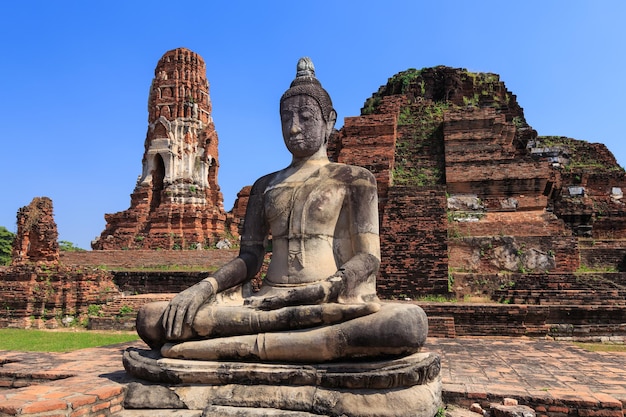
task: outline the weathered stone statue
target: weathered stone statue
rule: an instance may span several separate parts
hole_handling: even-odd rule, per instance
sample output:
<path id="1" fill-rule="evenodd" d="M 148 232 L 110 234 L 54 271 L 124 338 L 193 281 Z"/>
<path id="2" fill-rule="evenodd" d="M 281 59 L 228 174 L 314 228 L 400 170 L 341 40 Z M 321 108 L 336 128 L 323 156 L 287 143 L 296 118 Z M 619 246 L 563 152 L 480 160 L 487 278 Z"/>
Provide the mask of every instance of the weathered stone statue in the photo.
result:
<path id="1" fill-rule="evenodd" d="M 364 168 L 333 163 L 328 160 L 326 146 L 336 120 L 330 97 L 315 77 L 312 62 L 306 58 L 299 61 L 296 79 L 281 98 L 280 110 L 284 142 L 294 158 L 287 168 L 260 178 L 253 186 L 245 219 L 239 256 L 209 278 L 177 295 L 170 303 L 149 305 L 140 312 L 138 330 L 142 338 L 153 347 L 160 347 L 164 357 L 195 359 L 253 359 L 279 361 L 322 362 L 343 358 L 406 354 L 416 352 L 424 342 L 427 332 L 426 316 L 419 306 L 404 304 L 380 304 L 376 295 L 375 280 L 380 260 L 376 183 L 372 174 Z M 245 298 L 239 307 L 226 304 L 215 295 L 252 279 L 261 267 L 265 250 L 264 243 L 271 231 L 273 249 L 271 261 L 260 291 Z"/>
<path id="2" fill-rule="evenodd" d="M 252 383 L 279 383 L 319 385 L 320 374 L 328 376 L 330 367 L 338 374 L 330 386 L 369 389 L 427 384 L 438 381 L 439 361 L 431 358 L 419 365 L 398 358 L 414 357 L 427 337 L 427 317 L 417 305 L 381 302 L 376 295 L 375 281 L 380 261 L 376 182 L 372 174 L 363 168 L 330 162 L 327 156 L 327 142 L 337 118 L 330 97 L 316 78 L 312 62 L 304 57 L 298 62 L 296 78 L 281 98 L 280 111 L 284 141 L 293 158 L 289 167 L 258 179 L 252 189 L 244 222 L 239 256 L 206 279 L 179 294 L 170 302 L 155 303 L 145 306 L 138 315 L 137 328 L 141 338 L 164 358 L 183 359 L 190 362 L 171 362 L 186 369 L 199 361 L 240 361 L 281 364 L 321 364 L 314 370 L 317 376 L 305 378 L 297 366 L 290 368 L 291 376 L 286 376 L 284 365 L 270 377 Z M 261 268 L 269 235 L 272 239 L 272 259 L 260 290 L 254 294 L 248 290 L 250 280 Z M 127 356 L 127 368 L 140 376 L 168 374 L 170 382 L 173 369 L 151 368 L 146 371 Z M 365 361 L 366 366 L 350 364 L 350 371 L 337 369 L 336 360 Z M 429 387 L 428 413 L 438 404 L 437 389 Z M 230 366 L 231 374 L 218 380 L 231 380 L 241 367 Z M 197 377 L 193 381 L 214 382 L 211 376 Z M 368 365 L 372 359 L 387 361 L 387 365 Z M 178 373 L 173 382 L 185 381 Z M 388 415 L 404 415 L 390 409 Z M 384 366 L 396 369 L 389 374 Z M 346 415 L 370 415 L 356 412 Z M 257 378 L 261 372 L 255 368 Z"/>

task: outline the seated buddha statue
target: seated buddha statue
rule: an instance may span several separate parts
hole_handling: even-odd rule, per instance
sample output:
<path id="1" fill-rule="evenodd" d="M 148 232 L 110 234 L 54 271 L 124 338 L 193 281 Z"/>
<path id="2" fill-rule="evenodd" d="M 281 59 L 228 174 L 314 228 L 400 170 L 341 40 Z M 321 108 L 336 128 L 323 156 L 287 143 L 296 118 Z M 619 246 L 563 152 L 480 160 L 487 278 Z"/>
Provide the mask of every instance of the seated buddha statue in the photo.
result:
<path id="1" fill-rule="evenodd" d="M 176 295 L 170 302 L 151 303 L 143 307 L 138 314 L 137 329 L 141 338 L 164 357 L 200 360 L 242 360 L 317 363 L 355 358 L 370 358 L 412 354 L 419 350 L 427 337 L 427 317 L 417 305 L 380 301 L 376 294 L 376 277 L 380 263 L 377 188 L 374 176 L 365 168 L 330 162 L 327 155 L 327 144 L 337 118 L 329 95 L 317 80 L 312 62 L 307 57 L 298 61 L 296 77 L 280 100 L 280 113 L 284 143 L 293 157 L 288 167 L 258 179 L 252 188 L 242 229 L 239 255 L 207 278 Z M 273 241 L 271 260 L 259 292 L 246 291 L 250 281 L 260 270 L 264 259 L 266 243 L 269 235 Z"/>

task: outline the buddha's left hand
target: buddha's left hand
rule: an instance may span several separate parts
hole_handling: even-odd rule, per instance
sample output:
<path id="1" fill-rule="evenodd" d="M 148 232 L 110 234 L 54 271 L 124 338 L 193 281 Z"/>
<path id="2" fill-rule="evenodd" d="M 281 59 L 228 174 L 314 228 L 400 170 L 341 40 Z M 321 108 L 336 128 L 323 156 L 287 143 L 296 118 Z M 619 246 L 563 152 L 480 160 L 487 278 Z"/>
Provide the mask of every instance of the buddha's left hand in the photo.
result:
<path id="1" fill-rule="evenodd" d="M 164 311 L 162 318 L 163 327 L 168 340 L 177 340 L 183 335 L 185 327 L 191 327 L 196 314 L 199 308 L 205 303 L 215 298 L 216 291 L 211 283 L 207 280 L 203 280 L 181 292 L 174 297 Z"/>
<path id="2" fill-rule="evenodd" d="M 331 302 L 336 302 L 339 293 L 343 285 L 343 279 L 339 276 L 333 276 L 323 281 L 312 283 L 308 285 L 291 288 L 278 295 L 267 297 L 251 297 L 245 300 L 245 304 L 262 310 L 273 310 L 288 306 L 308 305 L 321 304 Z"/>

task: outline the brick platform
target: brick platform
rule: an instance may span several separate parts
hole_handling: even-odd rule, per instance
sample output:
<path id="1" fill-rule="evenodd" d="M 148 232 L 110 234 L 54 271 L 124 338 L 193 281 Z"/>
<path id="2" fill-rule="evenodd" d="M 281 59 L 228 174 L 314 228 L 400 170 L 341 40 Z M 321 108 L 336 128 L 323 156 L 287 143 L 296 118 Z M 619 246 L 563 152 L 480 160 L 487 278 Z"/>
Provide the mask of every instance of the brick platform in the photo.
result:
<path id="1" fill-rule="evenodd" d="M 110 416 L 121 411 L 124 394 L 124 381 L 126 376 L 121 364 L 122 351 L 130 344 L 124 344 L 100 348 L 85 349 L 68 353 L 51 353 L 0 351 L 0 416 L 43 416 L 47 417 L 58 416 L 74 417 L 85 416 Z"/>
<path id="2" fill-rule="evenodd" d="M 569 343 L 525 338 L 468 338 L 446 339 L 429 338 L 425 349 L 439 354 L 442 360 L 443 395 L 446 403 L 466 406 L 477 401 L 486 407 L 488 403 L 500 401 L 505 397 L 516 398 L 519 402 L 536 410 L 538 416 L 555 417 L 624 417 L 623 408 L 626 403 L 626 353 L 588 352 Z M 33 417 L 126 416 L 143 417 L 160 415 L 152 410 L 126 411 L 122 408 L 125 384 L 131 381 L 126 375 L 121 363 L 122 350 L 129 346 L 145 347 L 142 342 L 131 343 L 58 354 L 0 351 L 0 417 L 16 416 Z M 189 416 L 189 411 L 180 410 L 176 415 Z"/>

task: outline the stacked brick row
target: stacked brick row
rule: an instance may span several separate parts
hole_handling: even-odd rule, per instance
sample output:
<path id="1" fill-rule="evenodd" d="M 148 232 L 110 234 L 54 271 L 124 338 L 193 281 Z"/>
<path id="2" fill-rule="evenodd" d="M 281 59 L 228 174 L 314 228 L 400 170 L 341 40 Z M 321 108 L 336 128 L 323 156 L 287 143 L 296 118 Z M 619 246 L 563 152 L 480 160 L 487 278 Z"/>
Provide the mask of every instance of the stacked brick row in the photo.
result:
<path id="1" fill-rule="evenodd" d="M 238 249 L 215 249 L 211 250 L 198 250 L 192 251 L 170 250 L 135 250 L 131 252 L 125 250 L 105 251 L 60 252 L 60 263 L 67 266 L 103 266 L 110 270 L 136 268 L 159 268 L 179 266 L 192 267 L 215 267 L 223 265 L 238 255 Z"/>
<path id="2" fill-rule="evenodd" d="M 376 177 L 381 208 L 385 202 L 393 168 L 396 136 L 396 114 L 383 114 L 366 116 L 346 118 L 340 134 L 340 148 L 334 150 L 335 155 L 331 154 L 331 158 L 341 163 L 363 166 L 371 171 Z"/>
<path id="3" fill-rule="evenodd" d="M 569 235 L 562 219 L 557 218 L 555 215 L 544 210 L 527 210 L 523 211 L 516 211 L 504 212 L 488 211 L 480 214 L 480 221 L 474 221 L 456 222 L 450 226 L 451 230 L 451 237 L 472 236 L 550 236 Z"/>
<path id="4" fill-rule="evenodd" d="M 518 209 L 545 208 L 547 204 L 547 198 L 543 194 L 550 176 L 550 171 L 545 161 L 531 159 L 515 147 L 516 127 L 512 122 L 508 121 L 503 113 L 499 113 L 493 108 L 463 108 L 445 112 L 444 133 L 446 169 L 446 181 L 449 194 L 466 193 L 477 194 L 495 209 L 500 209 L 498 201 L 508 197 L 525 196 L 518 199 Z"/>
<path id="5" fill-rule="evenodd" d="M 493 295 L 496 300 L 514 304 L 553 305 L 620 306 L 626 306 L 626 279 L 623 274 L 609 273 L 589 273 L 585 274 L 567 273 L 546 273 L 538 274 L 516 275 L 512 285 L 496 290 Z"/>
<path id="6" fill-rule="evenodd" d="M 210 275 L 210 272 L 180 272 L 176 271 L 160 272 L 152 271 L 148 272 L 136 271 L 117 271 L 112 273 L 113 279 L 119 290 L 127 294 L 157 294 L 178 293 L 197 283 Z"/>
<path id="7" fill-rule="evenodd" d="M 581 248 L 580 253 L 582 264 L 593 270 L 603 270 L 625 272 L 626 270 L 626 248 L 623 247 L 617 248 L 589 247 L 587 248 Z"/>
<path id="8" fill-rule="evenodd" d="M 478 335 L 483 336 L 534 336 L 547 334 L 548 328 L 546 324 L 549 314 L 549 309 L 541 306 L 531 306 L 523 305 L 512 307 L 507 305 L 489 304 L 424 303 L 419 303 L 428 316 L 445 316 L 454 318 L 456 336 Z"/>
<path id="9" fill-rule="evenodd" d="M 419 304 L 430 317 L 453 317 L 456 336 L 520 336 L 543 337 L 549 336 L 558 339 L 575 337 L 579 340 L 599 340 L 603 338 L 623 341 L 626 336 L 626 310 L 621 306 L 609 305 L 601 307 L 597 305 L 528 305 L 452 303 L 438 303 L 420 302 Z"/>
<path id="10" fill-rule="evenodd" d="M 378 290 L 382 296 L 390 298 L 415 298 L 423 294 L 446 294 L 448 290 L 448 282 L 447 245 L 446 241 L 447 231 L 446 203 L 445 192 L 440 188 L 425 189 L 421 187 L 391 187 L 383 217 L 381 231 L 381 248 L 382 262 L 379 275 Z"/>
<path id="11" fill-rule="evenodd" d="M 109 272 L 90 268 L 80 268 L 56 266 L 44 266 L 25 265 L 12 268 L 7 276 L 0 281 L 0 298 L 2 302 L 2 310 L 0 310 L 0 327 L 27 327 L 58 326 L 58 321 L 53 319 L 59 319 L 65 316 L 77 316 L 87 313 L 90 305 L 102 304 L 121 295 L 116 286 Z"/>
<path id="12" fill-rule="evenodd" d="M 587 204 L 583 210 L 590 206 L 593 214 L 593 223 L 592 236 L 596 239 L 626 239 L 626 203 L 623 198 L 617 199 L 614 197 L 620 197 L 612 194 L 614 189 L 620 189 L 622 193 L 626 192 L 626 175 L 623 171 L 616 170 L 607 172 L 584 172 L 579 175 L 580 181 L 580 186 L 584 187 Z M 599 151 L 600 156 L 603 153 Z"/>

